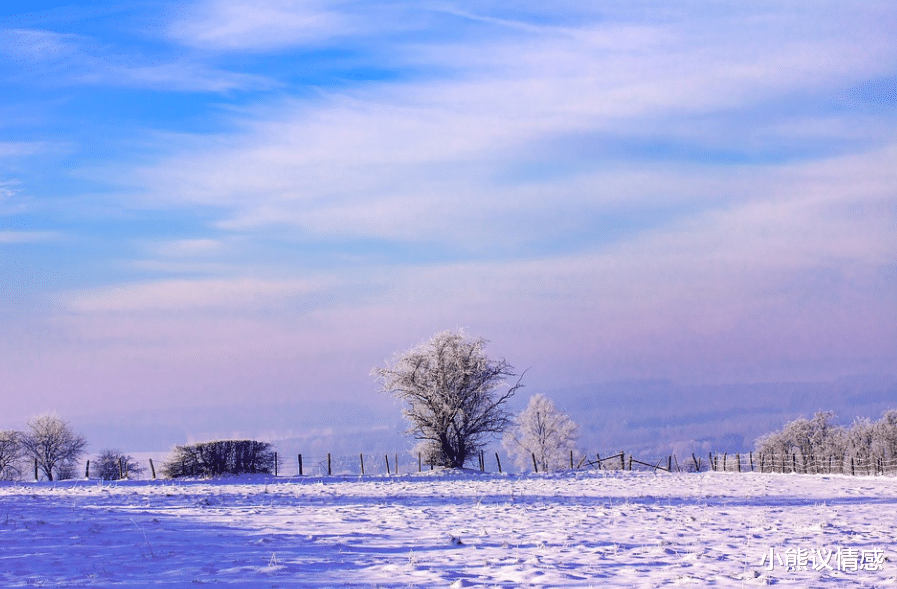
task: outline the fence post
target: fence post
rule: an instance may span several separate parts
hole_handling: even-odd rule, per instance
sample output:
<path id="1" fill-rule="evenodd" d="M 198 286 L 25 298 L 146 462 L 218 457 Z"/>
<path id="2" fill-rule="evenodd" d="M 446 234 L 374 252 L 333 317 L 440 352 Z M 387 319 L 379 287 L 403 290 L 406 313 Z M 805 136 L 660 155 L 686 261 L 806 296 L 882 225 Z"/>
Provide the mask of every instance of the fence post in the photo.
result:
<path id="1" fill-rule="evenodd" d="M 851 475 L 854 476 L 855 474 L 855 468 L 854 461 L 854 457 L 851 457 Z"/>
<path id="2" fill-rule="evenodd" d="M 385 457 L 386 467 L 386 471 L 387 475 L 391 474 L 390 471 L 390 467 L 388 459 L 388 454 L 386 454 Z"/>
<path id="3" fill-rule="evenodd" d="M 360 459 L 361 475 L 363 475 L 365 474 L 364 470 L 364 466 L 363 453 L 360 453 Z"/>
<path id="4" fill-rule="evenodd" d="M 85 479 L 89 479 L 89 473 L 90 461 L 89 458 L 86 462 L 85 471 Z"/>
<path id="5" fill-rule="evenodd" d="M 300 452 L 298 455 L 298 472 L 300 476 L 303 476 L 303 462 L 302 455 Z"/>
<path id="6" fill-rule="evenodd" d="M 328 476 L 332 476 L 331 454 L 329 452 L 327 455 L 327 466 Z"/>
<path id="7" fill-rule="evenodd" d="M 741 464 L 740 453 L 737 453 L 736 456 L 737 468 L 737 472 L 741 472 Z"/>
<path id="8" fill-rule="evenodd" d="M 495 452 L 496 461 L 498 466 L 498 470 L 501 475 L 502 471 L 500 460 L 497 452 Z"/>
<path id="9" fill-rule="evenodd" d="M 620 453 L 621 466 L 621 470 L 625 470 L 625 463 L 624 454 L 622 450 Z"/>
<path id="10" fill-rule="evenodd" d="M 667 471 L 671 473 L 672 471 L 672 455 L 669 455 L 668 458 L 668 466 Z"/>
<path id="11" fill-rule="evenodd" d="M 39 481 L 38 470 L 38 462 L 36 458 L 34 461 L 34 473 L 35 481 Z"/>
<path id="12" fill-rule="evenodd" d="M 156 479 L 156 474 L 152 459 L 150 457 L 149 462 L 153 479 Z"/>
<path id="13" fill-rule="evenodd" d="M 792 456 L 792 472 L 796 474 L 797 473 L 796 464 L 796 453 L 793 453 Z"/>
<path id="14" fill-rule="evenodd" d="M 278 454 L 275 450 L 274 455 L 274 477 L 278 476 Z"/>
<path id="15" fill-rule="evenodd" d="M 573 454 L 573 450 L 570 450 L 570 466 L 571 470 L 574 470 L 574 463 Z"/>
<path id="16" fill-rule="evenodd" d="M 538 469 L 535 454 L 533 453 L 531 453 L 532 461 L 534 469 L 534 472 L 537 473 L 538 471 Z"/>
<path id="17" fill-rule="evenodd" d="M 633 457 L 631 454 L 629 458 L 628 470 L 631 471 L 632 471 L 632 467 Z"/>
<path id="18" fill-rule="evenodd" d="M 119 473 L 119 480 L 123 480 L 124 478 L 123 457 L 120 456 L 118 461 Z"/>
<path id="19" fill-rule="evenodd" d="M 749 453 L 750 465 L 750 469 L 752 473 L 754 469 L 753 458 L 752 452 Z"/>
<path id="20" fill-rule="evenodd" d="M 418 454 L 418 459 L 419 473 L 422 472 L 422 454 L 420 451 Z"/>

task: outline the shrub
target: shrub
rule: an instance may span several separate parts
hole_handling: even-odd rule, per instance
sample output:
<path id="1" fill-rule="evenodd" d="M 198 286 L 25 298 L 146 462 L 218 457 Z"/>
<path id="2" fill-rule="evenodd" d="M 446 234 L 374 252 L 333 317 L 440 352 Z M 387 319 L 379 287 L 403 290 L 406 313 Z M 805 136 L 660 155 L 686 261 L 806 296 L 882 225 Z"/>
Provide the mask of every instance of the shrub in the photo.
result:
<path id="1" fill-rule="evenodd" d="M 275 456 L 271 444 L 252 440 L 224 440 L 176 446 L 168 460 L 162 467 L 162 473 L 169 478 L 190 477 L 210 477 L 228 474 L 271 474 L 274 469 Z"/>
<path id="2" fill-rule="evenodd" d="M 92 470 L 95 474 L 95 476 L 103 480 L 118 480 L 122 478 L 129 478 L 138 476 L 146 469 L 140 466 L 132 456 L 123 454 L 122 452 L 116 449 L 106 449 L 101 452 L 96 461 L 95 466 Z"/>

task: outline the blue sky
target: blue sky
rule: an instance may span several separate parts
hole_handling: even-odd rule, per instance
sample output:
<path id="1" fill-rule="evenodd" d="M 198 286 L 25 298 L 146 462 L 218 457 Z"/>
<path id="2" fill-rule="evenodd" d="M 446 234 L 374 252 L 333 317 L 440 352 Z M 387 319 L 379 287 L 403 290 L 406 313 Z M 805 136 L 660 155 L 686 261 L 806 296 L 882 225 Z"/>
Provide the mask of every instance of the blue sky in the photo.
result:
<path id="1" fill-rule="evenodd" d="M 213 2 L 6 3 L 0 16 L 0 380 L 10 427 L 39 411 L 92 412 L 235 403 L 297 403 L 309 398 L 363 399 L 377 394 L 369 369 L 440 330 L 464 327 L 528 374 L 531 391 L 602 381 L 653 378 L 699 383 L 823 380 L 862 374 L 894 375 L 897 345 L 897 8 L 890 2 L 742 3 L 640 2 L 620 4 L 299 1 Z"/>

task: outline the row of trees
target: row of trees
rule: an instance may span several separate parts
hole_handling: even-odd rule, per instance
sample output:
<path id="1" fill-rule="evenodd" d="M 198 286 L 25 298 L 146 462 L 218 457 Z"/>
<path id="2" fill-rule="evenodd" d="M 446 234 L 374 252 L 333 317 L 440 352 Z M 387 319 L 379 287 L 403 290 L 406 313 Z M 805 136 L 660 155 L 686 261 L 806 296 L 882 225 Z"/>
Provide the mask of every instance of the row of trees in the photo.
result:
<path id="1" fill-rule="evenodd" d="M 796 455 L 802 458 L 834 456 L 840 458 L 847 456 L 856 457 L 863 460 L 882 458 L 888 460 L 897 460 L 897 409 L 884 412 L 879 421 L 873 422 L 868 418 L 858 418 L 849 426 L 836 425 L 833 421 L 836 417 L 833 412 L 817 412 L 812 419 L 800 418 L 788 423 L 779 431 L 766 434 L 757 441 L 757 451 L 767 454 L 780 455 Z"/>
<path id="2" fill-rule="evenodd" d="M 427 342 L 397 355 L 393 363 L 371 372 L 382 383 L 381 390 L 406 402 L 404 414 L 410 425 L 408 432 L 420 441 L 418 448 L 430 464 L 461 469 L 468 460 L 478 455 L 492 438 L 502 436 L 502 444 L 522 470 L 532 462 L 542 471 L 558 468 L 578 439 L 578 426 L 543 395 L 534 395 L 525 410 L 515 417 L 505 406 L 521 386 L 522 374 L 518 376 L 507 361 L 490 359 L 485 353 L 486 339 L 467 337 L 460 331 L 438 333 Z M 27 432 L 0 431 L 0 477 L 9 479 L 22 477 L 23 460 L 32 460 L 48 480 L 74 477 L 78 460 L 85 454 L 86 440 L 56 415 L 45 414 L 30 419 Z M 162 472 L 169 476 L 212 476 L 229 472 L 270 472 L 272 456 L 270 444 L 247 441 L 226 441 L 177 447 Z M 114 450 L 104 450 L 95 464 L 94 472 L 103 479 L 115 479 L 139 473 L 140 469 L 132 458 Z M 512 377 L 518 377 L 513 386 L 505 381 Z"/>
<path id="3" fill-rule="evenodd" d="M 85 455 L 87 442 L 84 436 L 75 432 L 69 423 L 56 415 L 47 413 L 35 416 L 28 420 L 26 431 L 0 430 L 0 480 L 16 480 L 22 478 L 33 464 L 36 471 L 49 481 L 74 478 L 81 458 Z M 104 480 L 114 480 L 139 474 L 143 470 L 131 456 L 127 456 L 116 450 L 102 450 L 94 464 L 93 475 Z"/>

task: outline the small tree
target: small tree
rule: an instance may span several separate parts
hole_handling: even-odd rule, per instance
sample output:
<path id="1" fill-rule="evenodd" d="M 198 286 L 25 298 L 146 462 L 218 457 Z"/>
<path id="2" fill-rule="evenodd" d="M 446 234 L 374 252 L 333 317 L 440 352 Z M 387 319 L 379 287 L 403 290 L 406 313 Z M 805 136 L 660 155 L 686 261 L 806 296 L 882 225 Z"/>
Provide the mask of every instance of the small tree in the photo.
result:
<path id="1" fill-rule="evenodd" d="M 64 479 L 77 461 L 84 453 L 87 443 L 85 437 L 75 433 L 69 424 L 54 414 L 43 414 L 31 418 L 28 423 L 29 430 L 22 435 L 21 440 L 22 445 L 28 456 L 36 460 L 38 467 L 50 481 L 54 480 L 54 475 L 62 474 Z"/>
<path id="2" fill-rule="evenodd" d="M 146 469 L 140 466 L 132 456 L 123 454 L 122 452 L 116 449 L 107 449 L 101 451 L 96 461 L 94 471 L 97 477 L 103 480 L 118 480 L 122 478 L 129 478 L 138 476 Z"/>
<path id="3" fill-rule="evenodd" d="M 514 426 L 504 434 L 503 445 L 520 469 L 526 469 L 530 466 L 534 454 L 539 468 L 543 472 L 560 467 L 575 445 L 578 438 L 578 425 L 566 414 L 559 410 L 550 399 L 540 393 L 532 396 L 527 406 L 519 415 Z"/>
<path id="4" fill-rule="evenodd" d="M 511 422 L 510 415 L 503 407 L 521 385 L 519 381 L 500 392 L 506 377 L 516 376 L 511 365 L 503 359 L 493 361 L 484 354 L 487 341 L 481 338 L 468 339 L 462 331 L 456 332 L 445 331 L 434 335 L 430 340 L 396 356 L 392 365 L 374 369 L 371 373 L 382 383 L 381 390 L 407 403 L 403 412 L 411 427 L 406 432 L 428 443 L 429 458 L 436 464 L 453 468 L 462 468 L 469 457 L 477 454 L 490 437 L 501 434 Z"/>
<path id="5" fill-rule="evenodd" d="M 0 430 L 0 480 L 13 480 L 17 479 L 21 476 L 20 463 L 22 456 L 21 433 L 11 430 Z"/>

